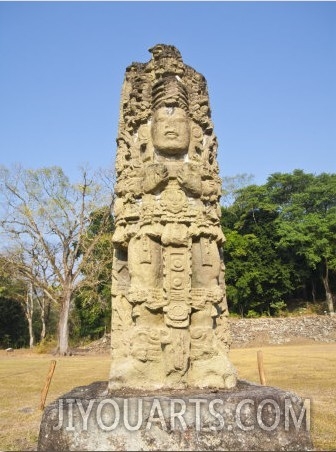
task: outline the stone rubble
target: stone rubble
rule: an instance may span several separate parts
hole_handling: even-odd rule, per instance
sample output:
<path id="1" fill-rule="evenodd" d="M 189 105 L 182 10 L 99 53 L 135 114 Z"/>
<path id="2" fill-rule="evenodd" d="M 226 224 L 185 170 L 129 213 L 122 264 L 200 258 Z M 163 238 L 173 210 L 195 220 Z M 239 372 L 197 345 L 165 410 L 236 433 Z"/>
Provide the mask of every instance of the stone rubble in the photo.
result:
<path id="1" fill-rule="evenodd" d="M 233 341 L 232 348 L 238 348 L 250 346 L 287 344 L 293 342 L 318 342 L 331 343 L 336 342 L 336 316 L 322 315 L 310 315 L 312 316 L 289 317 L 277 318 L 265 317 L 250 319 L 230 319 L 230 325 Z"/>

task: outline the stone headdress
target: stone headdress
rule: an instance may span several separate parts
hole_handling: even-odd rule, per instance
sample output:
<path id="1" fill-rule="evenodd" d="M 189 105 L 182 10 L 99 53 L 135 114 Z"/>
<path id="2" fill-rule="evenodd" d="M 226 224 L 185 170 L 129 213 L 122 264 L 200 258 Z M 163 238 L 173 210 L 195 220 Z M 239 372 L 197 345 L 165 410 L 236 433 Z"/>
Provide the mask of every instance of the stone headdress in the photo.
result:
<path id="1" fill-rule="evenodd" d="M 152 59 L 146 63 L 133 63 L 127 67 L 121 97 L 119 129 L 117 141 L 118 145 L 116 170 L 118 175 L 130 165 L 135 162 L 140 165 L 153 159 L 153 150 L 150 137 L 150 125 L 153 112 L 161 106 L 174 106 L 182 108 L 188 112 L 191 122 L 191 144 L 189 150 L 189 160 L 209 167 L 209 171 L 219 174 L 216 161 L 217 145 L 216 137 L 213 132 L 207 87 L 205 77 L 183 62 L 180 52 L 172 45 L 159 44 L 148 50 L 152 53 Z"/>
<path id="2" fill-rule="evenodd" d="M 158 87 L 172 89 L 174 86 L 177 90 L 185 91 L 185 95 L 189 101 L 189 112 L 192 119 L 201 126 L 204 132 L 211 133 L 213 127 L 210 118 L 209 100 L 205 78 L 191 67 L 184 64 L 180 52 L 173 46 L 158 44 L 149 50 L 153 55 L 152 59 L 147 63 L 133 63 L 126 70 L 126 74 L 122 93 L 121 116 L 121 125 L 131 132 L 135 130 L 141 124 L 145 123 L 151 115 L 152 110 L 155 103 L 155 95 Z"/>

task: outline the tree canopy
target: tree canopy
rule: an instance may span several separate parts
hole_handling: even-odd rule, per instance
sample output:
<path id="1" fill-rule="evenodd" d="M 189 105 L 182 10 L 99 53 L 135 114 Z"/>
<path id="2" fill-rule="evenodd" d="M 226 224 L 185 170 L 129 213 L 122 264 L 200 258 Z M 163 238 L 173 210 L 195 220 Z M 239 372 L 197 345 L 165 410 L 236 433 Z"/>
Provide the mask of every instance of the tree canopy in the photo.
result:
<path id="1" fill-rule="evenodd" d="M 336 175 L 323 173 L 319 175 L 307 174 L 300 170 L 296 170 L 291 173 L 275 173 L 269 177 L 266 184 L 260 186 L 250 185 L 236 190 L 234 202 L 230 206 L 222 208 L 222 222 L 227 241 L 224 248 L 227 268 L 227 279 L 229 300 L 234 308 L 244 314 L 255 311 L 273 313 L 285 306 L 285 299 L 293 297 L 300 287 L 314 286 L 314 281 L 320 279 L 323 283 L 325 297 L 330 315 L 334 313 L 332 288 L 335 281 L 336 267 L 335 263 L 336 253 Z"/>

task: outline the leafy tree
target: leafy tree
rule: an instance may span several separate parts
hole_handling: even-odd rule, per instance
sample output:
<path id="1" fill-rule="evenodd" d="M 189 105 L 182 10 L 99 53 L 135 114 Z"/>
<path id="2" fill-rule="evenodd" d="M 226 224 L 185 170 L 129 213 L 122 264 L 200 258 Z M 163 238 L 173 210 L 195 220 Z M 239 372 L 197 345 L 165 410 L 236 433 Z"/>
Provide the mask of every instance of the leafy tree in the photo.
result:
<path id="1" fill-rule="evenodd" d="M 279 216 L 276 223 L 280 239 L 278 245 L 280 249 L 290 250 L 298 256 L 304 258 L 306 265 L 311 271 L 320 275 L 324 286 L 326 300 L 330 314 L 334 315 L 333 297 L 330 280 L 336 271 L 336 174 L 323 173 L 317 176 L 306 174 L 300 170 L 296 170 L 291 174 L 275 174 L 271 176 L 266 184 L 272 199 L 282 201 L 279 210 Z"/>
<path id="2" fill-rule="evenodd" d="M 285 306 L 284 298 L 292 289 L 291 271 L 289 267 L 285 265 L 282 258 L 277 252 L 274 245 L 277 239 L 274 221 L 278 214 L 276 208 L 269 200 L 264 187 L 253 185 L 240 189 L 233 206 L 222 209 L 222 222 L 227 241 L 224 247 L 224 253 L 227 270 L 226 277 L 229 303 L 242 315 L 255 312 L 271 314 L 277 313 Z"/>
<path id="3" fill-rule="evenodd" d="M 91 213 L 102 206 L 110 206 L 112 202 L 112 189 L 105 183 L 109 181 L 98 174 L 90 175 L 87 170 L 82 170 L 80 183 L 72 184 L 60 168 L 55 167 L 33 170 L 16 167 L 11 171 L 3 167 L 0 175 L 1 191 L 0 195 L 3 208 L 1 216 L 1 232 L 7 244 L 6 256 L 21 275 L 59 307 L 58 340 L 58 350 L 60 354 L 67 354 L 69 350 L 69 314 L 75 292 L 84 285 L 83 270 L 85 266 L 85 286 L 99 284 L 96 277 L 104 263 L 96 260 L 94 265 L 88 265 L 99 240 L 110 220 L 110 209 L 106 209 L 96 235 L 89 237 L 88 228 L 92 220 Z"/>
<path id="4" fill-rule="evenodd" d="M 28 323 L 29 341 L 30 348 L 33 348 L 35 339 L 33 329 L 34 300 L 33 295 L 33 289 L 30 282 L 17 276 L 15 270 L 9 261 L 2 256 L 0 259 L 0 279 L 2 283 L 0 292 L 8 299 L 14 300 L 20 303 L 22 307 Z"/>
<path id="5" fill-rule="evenodd" d="M 101 234 L 93 252 L 91 257 L 83 268 L 84 282 L 88 273 L 92 273 L 89 267 L 100 269 L 99 273 L 95 275 L 98 283 L 94 285 L 84 284 L 80 291 L 76 295 L 75 300 L 77 324 L 77 334 L 82 337 L 84 336 L 93 339 L 100 336 L 110 328 L 111 318 L 111 295 L 112 273 L 112 261 L 113 255 L 112 236 L 114 229 L 114 224 L 112 216 L 110 216 L 108 225 L 106 226 L 105 233 Z M 101 228 L 101 223 L 104 219 L 106 214 L 106 208 L 102 208 L 91 213 L 91 222 L 88 229 L 88 236 L 90 240 L 100 232 Z M 104 262 L 103 266 L 98 266 L 96 262 Z"/>
<path id="6" fill-rule="evenodd" d="M 306 286 L 309 280 L 314 297 L 317 276 L 323 283 L 324 291 L 330 314 L 334 313 L 333 300 L 333 290 L 336 278 L 336 175 L 323 173 L 317 176 L 305 173 L 301 170 L 296 170 L 291 173 L 276 173 L 270 176 L 266 184 L 260 186 L 252 185 L 236 190 L 233 204 L 223 208 L 222 225 L 228 240 L 224 247 L 227 270 L 228 297 L 233 307 L 243 314 L 254 311 L 275 313 L 283 308 L 285 301 L 297 291 Z"/>
<path id="7" fill-rule="evenodd" d="M 28 327 L 24 312 L 21 303 L 16 300 L 0 296 L 0 348 L 6 348 L 10 347 L 17 348 L 22 347 L 27 345 L 29 341 L 28 331 Z"/>
<path id="8" fill-rule="evenodd" d="M 25 290 L 23 286 L 13 279 L 5 264 L 4 259 L 0 258 L 0 347 L 20 347 L 26 345 L 28 341 L 28 327 L 23 306 L 17 298 L 20 297 L 24 297 Z"/>

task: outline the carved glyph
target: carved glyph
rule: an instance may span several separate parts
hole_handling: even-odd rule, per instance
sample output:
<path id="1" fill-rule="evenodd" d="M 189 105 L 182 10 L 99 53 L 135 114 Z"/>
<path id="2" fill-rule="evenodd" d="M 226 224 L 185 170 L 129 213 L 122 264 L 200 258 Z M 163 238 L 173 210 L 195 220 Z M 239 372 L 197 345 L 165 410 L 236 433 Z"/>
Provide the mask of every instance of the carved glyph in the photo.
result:
<path id="1" fill-rule="evenodd" d="M 113 279 L 112 292 L 112 362 L 109 386 L 110 390 L 126 387 L 139 389 L 152 388 L 214 387 L 229 388 L 236 384 L 236 373 L 227 356 L 230 343 L 227 315 L 224 275 L 225 270 L 221 251 L 224 238 L 220 225 L 220 205 L 221 182 L 217 162 L 217 142 L 211 119 L 206 81 L 202 75 L 183 63 L 181 55 L 175 47 L 161 44 L 150 49 L 153 58 L 147 63 L 134 63 L 127 68 L 121 97 L 119 131 L 117 141 L 115 201 L 114 214 L 115 218 Z"/>

